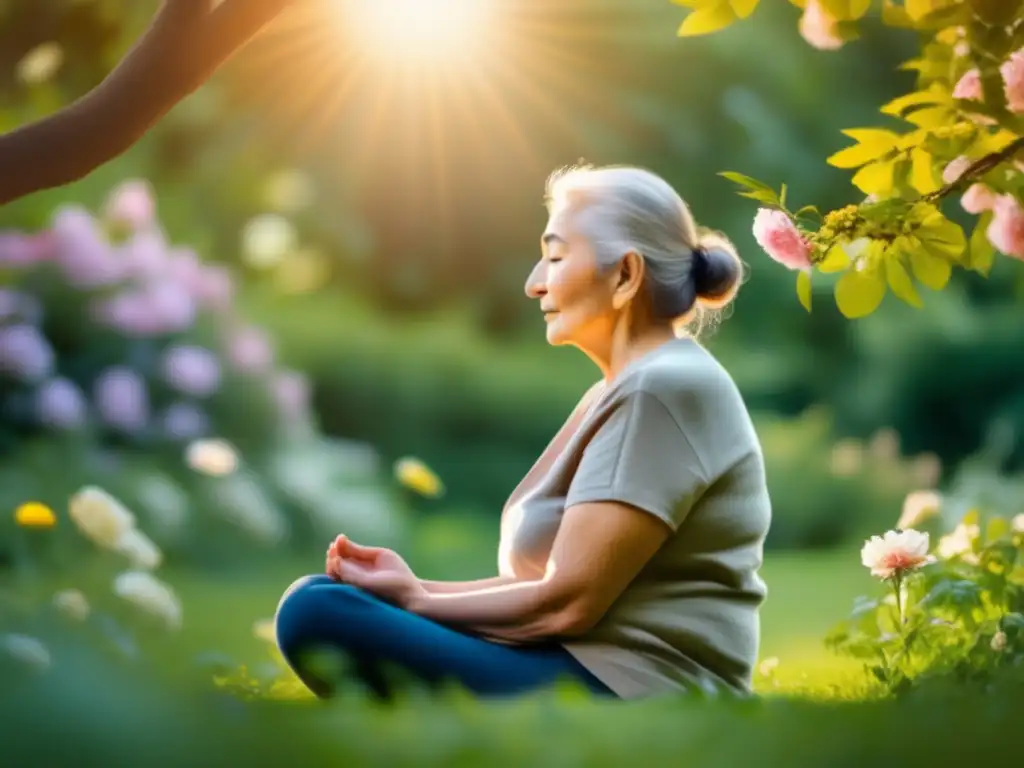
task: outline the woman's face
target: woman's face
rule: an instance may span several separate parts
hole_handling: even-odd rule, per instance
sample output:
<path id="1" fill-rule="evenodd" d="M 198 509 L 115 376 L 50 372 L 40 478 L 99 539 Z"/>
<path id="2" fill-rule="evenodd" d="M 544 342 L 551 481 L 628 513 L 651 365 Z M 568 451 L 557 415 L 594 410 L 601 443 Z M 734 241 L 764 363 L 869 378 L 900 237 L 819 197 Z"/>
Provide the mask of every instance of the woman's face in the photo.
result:
<path id="1" fill-rule="evenodd" d="M 579 214 L 570 204 L 553 209 L 541 241 L 541 258 L 530 274 L 525 286 L 527 296 L 538 300 L 547 325 L 547 341 L 553 345 L 571 344 L 585 348 L 601 344 L 606 337 L 610 337 L 617 313 L 613 303 L 618 270 L 600 271 L 591 243 L 578 228 Z"/>

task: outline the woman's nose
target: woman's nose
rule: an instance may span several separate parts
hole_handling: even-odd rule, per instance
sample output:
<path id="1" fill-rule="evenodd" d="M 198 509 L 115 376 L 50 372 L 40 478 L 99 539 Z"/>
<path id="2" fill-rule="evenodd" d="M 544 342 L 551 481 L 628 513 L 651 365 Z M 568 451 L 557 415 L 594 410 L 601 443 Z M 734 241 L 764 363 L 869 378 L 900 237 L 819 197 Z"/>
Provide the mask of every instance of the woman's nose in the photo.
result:
<path id="1" fill-rule="evenodd" d="M 543 271 L 538 264 L 529 275 L 525 285 L 525 292 L 528 297 L 532 299 L 538 299 L 544 296 L 547 292 L 545 286 L 543 278 Z"/>

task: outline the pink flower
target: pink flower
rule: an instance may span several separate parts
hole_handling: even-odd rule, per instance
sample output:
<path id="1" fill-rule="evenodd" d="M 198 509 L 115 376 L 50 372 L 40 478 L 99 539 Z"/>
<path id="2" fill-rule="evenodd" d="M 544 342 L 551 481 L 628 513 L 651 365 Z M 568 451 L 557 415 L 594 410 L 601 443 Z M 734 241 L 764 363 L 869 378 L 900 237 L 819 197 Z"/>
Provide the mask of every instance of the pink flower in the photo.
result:
<path id="1" fill-rule="evenodd" d="M 210 425 L 208 417 L 197 405 L 187 402 L 177 402 L 168 407 L 163 415 L 162 424 L 164 433 L 173 440 L 193 440 L 205 436 L 209 431 Z"/>
<path id="2" fill-rule="evenodd" d="M 968 71 L 964 74 L 956 84 L 952 93 L 953 98 L 976 101 L 982 101 L 984 97 L 981 78 L 979 70 L 975 68 Z"/>
<path id="3" fill-rule="evenodd" d="M 87 409 L 86 401 L 83 393 L 71 380 L 57 377 L 49 380 L 39 387 L 36 393 L 35 401 L 37 416 L 41 423 L 50 427 L 63 430 L 79 428 L 85 421 Z"/>
<path id="4" fill-rule="evenodd" d="M 45 336 L 34 325 L 22 324 L 0 328 L 0 373 L 6 373 L 20 380 L 35 381 L 42 379 L 49 375 L 54 363 L 54 352 Z"/>
<path id="5" fill-rule="evenodd" d="M 155 222 L 156 207 L 152 187 L 144 180 L 130 180 L 124 182 L 114 189 L 106 201 L 105 214 L 108 221 L 114 224 L 125 226 L 134 231 L 150 228 Z"/>
<path id="6" fill-rule="evenodd" d="M 968 157 L 961 155 L 953 160 L 944 168 L 942 176 L 943 180 L 946 184 L 950 184 L 954 182 L 972 165 L 972 161 Z"/>
<path id="7" fill-rule="evenodd" d="M 964 193 L 961 198 L 961 204 L 965 211 L 976 215 L 991 209 L 995 203 L 997 196 L 990 188 L 983 184 L 979 183 L 974 183 Z"/>
<path id="8" fill-rule="evenodd" d="M 229 308 L 234 294 L 234 287 L 232 278 L 230 273 L 226 268 L 218 266 L 205 266 L 200 272 L 194 289 L 196 298 L 201 306 L 216 311 L 223 311 Z"/>
<path id="9" fill-rule="evenodd" d="M 934 561 L 934 557 L 928 555 L 929 535 L 912 529 L 902 530 L 889 531 L 882 536 L 873 536 L 865 542 L 861 552 L 862 564 L 869 569 L 874 576 L 884 579 L 900 578 L 908 572 Z"/>
<path id="10" fill-rule="evenodd" d="M 1024 112 L 1024 48 L 1013 53 L 1001 66 L 1000 70 L 1004 83 L 1004 91 L 1008 108 L 1015 113 Z"/>
<path id="11" fill-rule="evenodd" d="M 56 243 L 55 260 L 69 283 L 74 287 L 87 288 L 111 285 L 120 281 L 123 272 L 109 245 L 104 239 L 96 222 L 86 210 L 77 206 L 64 206 L 55 213 L 52 230 Z"/>
<path id="12" fill-rule="evenodd" d="M 761 208 L 755 217 L 753 225 L 753 234 L 758 244 L 773 259 L 790 269 L 802 270 L 811 268 L 809 244 L 789 217 L 783 212 L 775 209 Z"/>
<path id="13" fill-rule="evenodd" d="M 99 414 L 104 423 L 118 430 L 130 433 L 140 432 L 146 425 L 149 417 L 149 395 L 144 381 L 134 370 L 121 366 L 114 366 L 107 369 L 100 374 L 94 383 L 94 397 Z"/>
<path id="14" fill-rule="evenodd" d="M 994 216 L 987 230 L 987 236 L 992 245 L 1003 254 L 1019 259 L 1024 259 L 1024 210 L 1015 198 L 1009 195 L 1002 195 L 996 199 L 992 209 Z"/>
<path id="15" fill-rule="evenodd" d="M 100 323 L 130 337 L 139 338 L 183 331 L 191 326 L 195 318 L 195 304 L 184 288 L 169 282 L 152 284 L 136 290 L 124 292 L 109 298 L 100 300 L 93 306 L 93 317 Z"/>
<path id="16" fill-rule="evenodd" d="M 824 7 L 818 0 L 808 0 L 805 10 L 798 23 L 798 29 L 802 37 L 812 46 L 820 50 L 836 50 L 844 46 L 844 40 L 838 35 L 838 22 Z"/>
<path id="17" fill-rule="evenodd" d="M 164 379 L 174 388 L 180 392 L 196 397 L 206 397 L 212 394 L 218 389 L 221 379 L 221 370 L 220 363 L 215 354 L 208 349 L 198 346 L 181 345 L 172 347 L 165 353 L 161 366 Z"/>
<path id="18" fill-rule="evenodd" d="M 237 370 L 247 373 L 259 373 L 264 372 L 272 365 L 274 358 L 274 352 L 269 339 L 262 330 L 252 327 L 246 327 L 235 332 L 229 337 L 227 356 L 231 363 Z"/>
<path id="19" fill-rule="evenodd" d="M 308 379 L 300 373 L 295 371 L 283 371 L 275 375 L 272 381 L 272 392 L 282 414 L 289 419 L 300 419 L 305 416 L 309 407 L 310 389 Z"/>
<path id="20" fill-rule="evenodd" d="M 17 232 L 0 232 L 0 266 L 7 267 L 19 267 L 32 265 L 48 260 L 53 256 L 55 242 L 51 232 L 29 235 Z"/>

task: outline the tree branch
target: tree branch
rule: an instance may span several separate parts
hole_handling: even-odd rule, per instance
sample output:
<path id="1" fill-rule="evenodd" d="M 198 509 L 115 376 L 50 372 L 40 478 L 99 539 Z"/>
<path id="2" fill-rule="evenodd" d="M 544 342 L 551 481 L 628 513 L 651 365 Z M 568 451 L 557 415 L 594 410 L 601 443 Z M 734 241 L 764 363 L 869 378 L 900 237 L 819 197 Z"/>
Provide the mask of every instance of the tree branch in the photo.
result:
<path id="1" fill-rule="evenodd" d="M 952 193 L 960 190 L 997 166 L 1013 157 L 1024 149 L 1024 137 L 1019 137 L 999 151 L 989 154 L 980 158 L 973 163 L 953 181 L 932 193 L 924 198 L 932 202 L 937 202 Z"/>
<path id="2" fill-rule="evenodd" d="M 60 186 L 81 178 L 126 151 L 151 129 L 170 109 L 208 80 L 227 59 L 295 0 L 223 0 L 212 7 L 212 0 L 165 0 L 149 28 L 115 68 L 96 88 L 56 113 L 0 136 L 0 205 L 43 189 Z"/>

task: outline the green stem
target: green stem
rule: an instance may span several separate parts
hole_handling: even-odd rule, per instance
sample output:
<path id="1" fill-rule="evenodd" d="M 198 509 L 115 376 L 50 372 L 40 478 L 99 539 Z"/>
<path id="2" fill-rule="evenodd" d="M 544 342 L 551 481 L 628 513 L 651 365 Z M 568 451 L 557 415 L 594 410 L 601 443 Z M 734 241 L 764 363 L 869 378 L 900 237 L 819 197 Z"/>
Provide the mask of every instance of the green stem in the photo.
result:
<path id="1" fill-rule="evenodd" d="M 893 578 L 893 583 L 895 592 L 897 619 L 897 630 L 902 633 L 904 622 L 902 599 L 902 575 L 898 575 Z"/>

